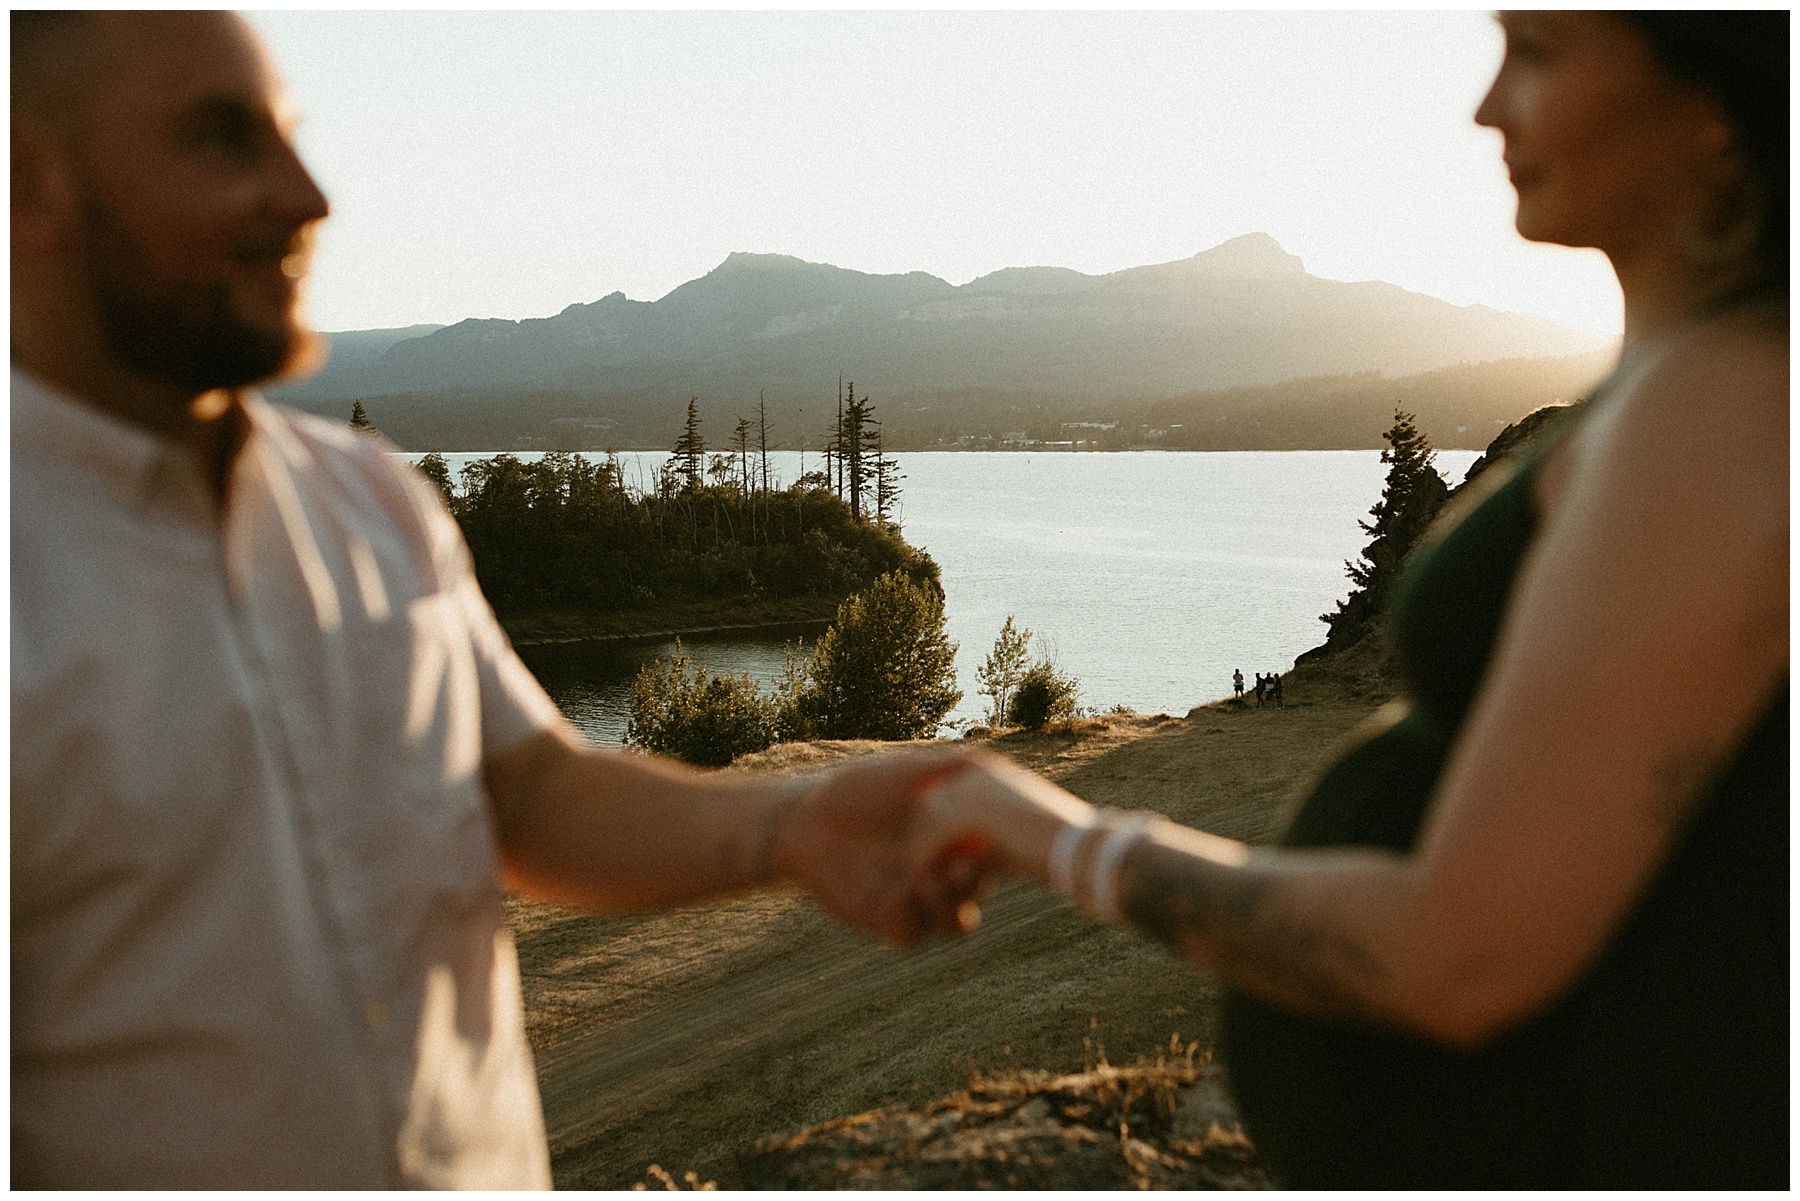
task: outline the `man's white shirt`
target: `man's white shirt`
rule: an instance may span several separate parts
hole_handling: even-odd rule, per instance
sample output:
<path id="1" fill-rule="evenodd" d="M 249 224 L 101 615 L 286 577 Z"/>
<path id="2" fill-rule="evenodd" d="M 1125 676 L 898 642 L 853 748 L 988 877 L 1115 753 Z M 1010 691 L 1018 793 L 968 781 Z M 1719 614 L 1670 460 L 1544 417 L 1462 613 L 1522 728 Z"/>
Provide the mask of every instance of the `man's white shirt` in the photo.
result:
<path id="1" fill-rule="evenodd" d="M 250 434 L 235 464 L 222 518 L 197 464 L 180 448 L 49 389 L 14 368 L 12 379 L 11 609 L 12 1153 L 15 1185 L 59 1187 L 548 1187 L 550 1172 L 512 945 L 504 924 L 492 823 L 480 779 L 481 761 L 562 720 L 511 648 L 478 589 L 461 535 L 429 482 L 348 427 L 249 401 Z"/>

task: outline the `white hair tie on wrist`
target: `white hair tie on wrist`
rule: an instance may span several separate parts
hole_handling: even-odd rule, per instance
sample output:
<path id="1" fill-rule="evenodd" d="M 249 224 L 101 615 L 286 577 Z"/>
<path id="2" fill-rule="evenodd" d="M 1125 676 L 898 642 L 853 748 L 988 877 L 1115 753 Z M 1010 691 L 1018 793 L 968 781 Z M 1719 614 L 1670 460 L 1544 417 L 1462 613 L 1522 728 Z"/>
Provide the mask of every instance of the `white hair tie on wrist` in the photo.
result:
<path id="1" fill-rule="evenodd" d="M 1047 864 L 1049 881 L 1053 889 L 1072 901 L 1076 900 L 1074 874 L 1075 858 L 1085 838 L 1097 826 L 1098 812 L 1090 808 L 1080 820 L 1068 823 L 1059 831 L 1054 841 Z"/>
<path id="2" fill-rule="evenodd" d="M 1154 813 L 1132 812 L 1106 815 L 1104 822 L 1107 831 L 1088 878 L 1086 909 L 1095 916 L 1117 924 L 1124 924 L 1125 916 L 1119 907 L 1118 888 L 1118 872 L 1126 854 L 1147 837 L 1149 828 L 1158 818 Z"/>

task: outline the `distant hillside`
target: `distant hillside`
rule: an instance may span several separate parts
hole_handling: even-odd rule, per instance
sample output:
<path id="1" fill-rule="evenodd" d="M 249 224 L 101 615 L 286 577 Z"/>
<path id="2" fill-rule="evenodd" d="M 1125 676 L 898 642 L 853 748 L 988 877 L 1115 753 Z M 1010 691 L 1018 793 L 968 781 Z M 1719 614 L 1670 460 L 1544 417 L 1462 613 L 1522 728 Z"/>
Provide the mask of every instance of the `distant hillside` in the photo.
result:
<path id="1" fill-rule="evenodd" d="M 1544 405 L 1568 404 L 1588 394 L 1613 364 L 1613 351 L 1553 359 L 1507 360 L 1450 367 L 1394 379 L 1374 374 L 1296 380 L 1273 386 L 1185 396 L 1120 409 L 1120 428 L 1137 427 L 1152 434 L 1158 445 L 1170 450 L 1311 449 L 1374 449 L 1384 446 L 1380 435 L 1391 426 L 1396 407 L 1413 413 L 1434 446 L 1444 449 L 1483 449 L 1505 427 Z M 1063 438 L 1086 431 L 1062 428 Z"/>
<path id="2" fill-rule="evenodd" d="M 326 372 L 346 374 L 366 366 L 398 342 L 425 337 L 445 327 L 438 324 L 420 324 L 405 327 L 324 334 L 331 348 Z"/>
<path id="3" fill-rule="evenodd" d="M 869 390 L 887 416 L 943 399 L 983 394 L 989 408 L 1039 407 L 1057 411 L 1367 372 L 1396 376 L 1503 359 L 1556 358 L 1598 350 L 1605 340 L 1547 319 L 1453 304 L 1379 282 L 1347 283 L 1316 278 L 1266 234 L 1248 234 L 1187 259 L 1096 276 L 1051 267 L 1007 268 L 958 287 L 929 274 L 873 275 L 778 255 L 733 254 L 711 272 L 650 303 L 617 293 L 546 318 L 520 321 L 470 319 L 444 328 L 332 334 L 333 359 L 316 378 L 277 391 L 278 400 L 334 414 L 363 399 L 377 425 L 407 445 L 493 449 L 519 444 L 660 446 L 672 439 L 688 396 L 697 394 L 722 425 L 765 393 L 787 446 L 825 426 L 840 372 Z M 952 422 L 931 439 L 977 432 Z"/>
<path id="4" fill-rule="evenodd" d="M 1584 395 L 1611 364 L 1609 352 L 1552 359 L 1502 360 L 1392 378 L 1375 373 L 1305 378 L 1277 384 L 1144 400 L 1106 401 L 991 389 L 933 393 L 877 402 L 887 449 L 1255 450 L 1379 448 L 1396 406 L 1413 411 L 1434 445 L 1444 449 L 1481 449 L 1503 426 L 1546 404 L 1568 403 Z M 384 396 L 364 401 L 375 424 L 404 448 L 474 451 L 541 449 L 669 448 L 680 430 L 686 400 L 595 396 L 563 389 L 505 393 L 474 389 L 451 393 Z M 770 447 L 793 448 L 803 434 L 814 450 L 823 443 L 836 391 L 827 399 L 809 398 L 808 413 L 770 399 Z M 737 407 L 703 397 L 704 433 L 716 443 L 726 439 L 736 413 L 755 415 L 755 397 Z M 298 400 L 307 410 L 348 419 L 351 400 Z"/>

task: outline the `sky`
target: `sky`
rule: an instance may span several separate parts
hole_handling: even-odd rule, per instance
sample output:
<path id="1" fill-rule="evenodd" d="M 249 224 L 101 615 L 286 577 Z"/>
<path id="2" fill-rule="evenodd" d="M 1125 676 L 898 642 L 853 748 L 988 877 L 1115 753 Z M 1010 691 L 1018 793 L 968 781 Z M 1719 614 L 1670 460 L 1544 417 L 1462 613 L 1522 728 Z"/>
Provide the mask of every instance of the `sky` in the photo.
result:
<path id="1" fill-rule="evenodd" d="M 548 315 L 614 292 L 653 301 L 740 251 L 785 254 L 871 273 L 926 271 L 957 285 L 1007 266 L 1062 266 L 1094 274 L 1188 257 L 1241 233 L 1266 231 L 1323 278 L 1387 281 L 1451 301 L 1547 315 L 1607 335 L 1620 330 L 1620 293 L 1599 253 L 1529 244 L 1516 236 L 1498 134 L 1470 121 L 1500 56 L 1499 29 L 1485 12 L 957 11 L 267 11 L 248 14 L 269 45 L 300 117 L 299 149 L 334 205 L 315 258 L 307 308 L 315 326 L 330 331 Z"/>

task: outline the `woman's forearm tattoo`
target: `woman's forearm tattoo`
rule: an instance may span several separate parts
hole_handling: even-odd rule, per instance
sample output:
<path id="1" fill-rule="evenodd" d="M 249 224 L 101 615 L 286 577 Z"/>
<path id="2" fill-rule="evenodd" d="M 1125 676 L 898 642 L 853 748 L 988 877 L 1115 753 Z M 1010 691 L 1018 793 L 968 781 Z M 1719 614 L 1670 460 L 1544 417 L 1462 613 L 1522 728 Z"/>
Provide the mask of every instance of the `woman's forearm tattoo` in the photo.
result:
<path id="1" fill-rule="evenodd" d="M 1294 909 L 1287 880 L 1263 871 L 1219 866 L 1150 841 L 1135 847 L 1121 868 L 1120 890 L 1124 912 L 1136 926 L 1191 959 L 1212 965 L 1240 986 L 1320 1015 L 1376 1022 L 1381 1017 L 1370 999 L 1380 983 L 1384 968 L 1372 953 L 1347 932 L 1332 929 Z"/>

